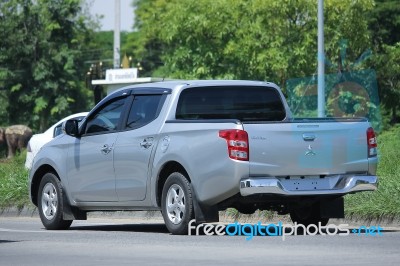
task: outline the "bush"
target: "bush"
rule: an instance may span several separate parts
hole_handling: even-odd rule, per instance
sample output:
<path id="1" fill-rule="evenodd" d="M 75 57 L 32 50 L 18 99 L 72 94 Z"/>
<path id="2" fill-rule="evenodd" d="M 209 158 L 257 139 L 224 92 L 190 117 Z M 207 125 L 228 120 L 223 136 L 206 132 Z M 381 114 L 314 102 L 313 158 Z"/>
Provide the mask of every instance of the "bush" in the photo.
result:
<path id="1" fill-rule="evenodd" d="M 11 206 L 21 208 L 30 202 L 28 194 L 28 171 L 24 168 L 24 163 L 26 156 L 26 152 L 22 152 L 16 156 L 12 159 L 0 159 L 0 207 L 3 208 Z"/>
<path id="2" fill-rule="evenodd" d="M 377 174 L 379 178 L 379 183 L 378 190 L 373 192 L 366 192 L 345 196 L 345 205 L 346 215 L 351 216 L 357 216 L 367 218 L 392 218 L 400 216 L 400 127 L 396 127 L 381 134 L 378 138 L 379 161 Z"/>

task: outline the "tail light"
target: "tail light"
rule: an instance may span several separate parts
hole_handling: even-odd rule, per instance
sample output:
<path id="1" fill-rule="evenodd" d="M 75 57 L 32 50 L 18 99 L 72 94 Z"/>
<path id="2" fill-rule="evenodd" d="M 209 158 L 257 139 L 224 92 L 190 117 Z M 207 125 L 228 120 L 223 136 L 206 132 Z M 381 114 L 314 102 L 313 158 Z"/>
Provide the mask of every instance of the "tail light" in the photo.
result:
<path id="1" fill-rule="evenodd" d="M 374 131 L 372 127 L 369 127 L 366 132 L 367 136 L 368 153 L 368 157 L 372 157 L 377 155 L 377 145 L 376 136 Z"/>
<path id="2" fill-rule="evenodd" d="M 231 159 L 239 160 L 244 161 L 248 161 L 249 159 L 249 154 L 248 135 L 246 131 L 242 130 L 220 130 L 219 133 L 219 137 L 226 139 L 228 147 L 228 154 Z"/>

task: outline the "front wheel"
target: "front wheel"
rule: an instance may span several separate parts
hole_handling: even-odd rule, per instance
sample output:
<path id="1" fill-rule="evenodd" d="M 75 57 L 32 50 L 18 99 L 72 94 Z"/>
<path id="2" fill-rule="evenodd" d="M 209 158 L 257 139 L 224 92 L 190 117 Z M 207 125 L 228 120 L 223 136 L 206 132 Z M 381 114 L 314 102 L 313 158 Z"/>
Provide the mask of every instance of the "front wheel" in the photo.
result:
<path id="1" fill-rule="evenodd" d="M 194 218 L 193 203 L 192 198 L 192 193 L 189 181 L 184 175 L 178 172 L 173 172 L 167 179 L 164 185 L 162 193 L 162 199 L 161 203 L 162 213 L 167 228 L 172 234 L 179 235 L 187 234 L 188 230 L 188 225 L 190 221 Z"/>
<path id="2" fill-rule="evenodd" d="M 64 205 L 63 198 L 63 191 L 60 180 L 52 173 L 46 173 L 43 177 L 40 183 L 38 194 L 38 205 L 39 213 L 42 223 L 46 229 L 51 230 L 57 230 L 68 229 L 73 221 L 71 220 L 63 220 L 63 209 Z"/>

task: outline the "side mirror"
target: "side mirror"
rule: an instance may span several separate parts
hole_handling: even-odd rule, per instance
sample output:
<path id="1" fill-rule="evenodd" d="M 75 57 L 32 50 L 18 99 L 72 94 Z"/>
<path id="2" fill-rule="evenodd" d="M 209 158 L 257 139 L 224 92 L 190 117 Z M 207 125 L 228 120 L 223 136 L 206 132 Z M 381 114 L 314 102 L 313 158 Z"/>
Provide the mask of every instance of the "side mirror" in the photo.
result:
<path id="1" fill-rule="evenodd" d="M 62 125 L 62 129 L 64 133 L 70 136 L 76 137 L 79 135 L 79 131 L 78 120 L 74 119 L 72 119 L 65 121 Z"/>

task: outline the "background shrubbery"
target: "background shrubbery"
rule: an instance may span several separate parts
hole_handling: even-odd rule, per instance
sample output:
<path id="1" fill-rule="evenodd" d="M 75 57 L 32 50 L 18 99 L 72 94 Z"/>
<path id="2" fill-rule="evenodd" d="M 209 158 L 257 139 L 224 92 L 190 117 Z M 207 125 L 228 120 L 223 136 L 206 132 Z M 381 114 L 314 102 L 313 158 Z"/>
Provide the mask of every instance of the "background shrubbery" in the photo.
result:
<path id="1" fill-rule="evenodd" d="M 345 200 L 346 214 L 371 218 L 390 218 L 400 215 L 400 128 L 399 126 L 387 131 L 378 136 L 379 160 L 378 169 L 379 183 L 378 191 L 360 193 L 346 196 Z"/>
<path id="2" fill-rule="evenodd" d="M 21 208 L 26 205 L 30 202 L 28 194 L 28 171 L 25 169 L 24 164 L 26 156 L 26 152 L 24 152 L 19 154 L 12 159 L 11 160 L 3 159 L 0 160 L 0 208 L 9 207 L 11 206 Z"/>

